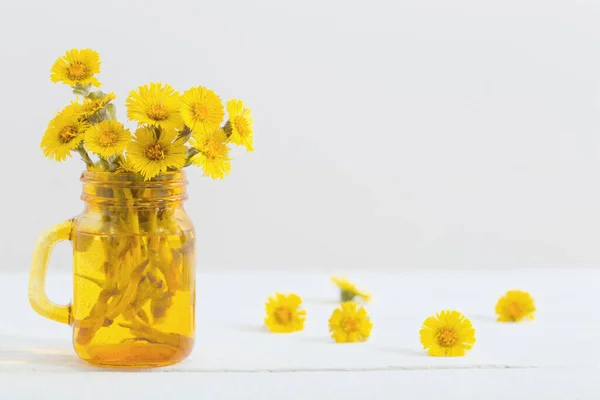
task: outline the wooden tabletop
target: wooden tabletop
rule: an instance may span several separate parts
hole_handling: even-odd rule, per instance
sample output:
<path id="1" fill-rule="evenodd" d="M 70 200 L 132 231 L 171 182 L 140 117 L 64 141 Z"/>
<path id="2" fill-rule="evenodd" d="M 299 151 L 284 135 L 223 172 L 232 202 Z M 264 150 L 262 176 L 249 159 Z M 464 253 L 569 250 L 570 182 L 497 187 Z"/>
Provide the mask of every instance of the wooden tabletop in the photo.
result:
<path id="1" fill-rule="evenodd" d="M 340 294 L 330 282 L 328 274 L 248 271 L 197 275 L 197 338 L 195 350 L 185 362 L 167 368 L 128 372 L 93 368 L 78 359 L 71 347 L 71 327 L 40 318 L 30 309 L 27 298 L 27 275 L 0 275 L 0 299 L 3 317 L 0 321 L 0 399 L 75 398 L 164 398 L 170 395 L 207 399 L 316 399 L 325 398 L 496 399 L 596 399 L 600 398 L 600 312 L 600 270 L 520 270 L 497 271 L 458 271 L 350 272 L 346 275 L 359 286 L 372 293 L 374 299 L 365 305 L 375 326 L 367 343 L 335 344 L 328 334 L 327 322 Z M 427 356 L 420 346 L 418 332 L 425 317 L 445 308 L 458 309 L 471 319 L 476 329 L 477 343 L 467 356 L 460 358 L 436 358 Z M 307 316 L 305 331 L 291 334 L 271 334 L 263 328 L 264 302 L 275 291 L 295 292 L 303 298 Z M 495 321 L 494 306 L 498 298 L 509 289 L 527 290 L 535 297 L 538 311 L 535 321 L 516 324 L 502 324 Z M 49 297 L 57 302 L 67 303 L 71 297 L 72 276 L 52 275 L 49 279 Z"/>

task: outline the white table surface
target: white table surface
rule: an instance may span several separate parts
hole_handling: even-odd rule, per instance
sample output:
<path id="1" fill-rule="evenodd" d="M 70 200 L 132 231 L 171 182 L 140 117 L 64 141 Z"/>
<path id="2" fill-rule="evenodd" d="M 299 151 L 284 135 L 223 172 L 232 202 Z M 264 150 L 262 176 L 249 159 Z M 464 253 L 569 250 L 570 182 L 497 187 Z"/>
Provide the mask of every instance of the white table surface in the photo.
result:
<path id="1" fill-rule="evenodd" d="M 119 372 L 91 367 L 78 359 L 71 347 L 71 328 L 39 317 L 30 309 L 27 298 L 27 275 L 0 275 L 0 299 L 3 317 L 0 321 L 0 399 L 74 398 L 104 399 L 110 396 L 133 398 L 158 398 L 173 395 L 207 399 L 318 399 L 322 398 L 493 399 L 600 399 L 600 270 L 564 270 L 446 271 L 407 271 L 400 273 L 355 272 L 347 274 L 355 283 L 373 294 L 373 301 L 366 305 L 374 325 L 371 339 L 365 343 L 337 345 L 328 336 L 327 322 L 339 295 L 326 274 L 271 272 L 235 272 L 219 274 L 199 274 L 197 284 L 197 339 L 195 349 L 189 359 L 175 366 L 138 372 Z M 458 309 L 470 317 L 477 331 L 477 344 L 465 358 L 436 358 L 427 356 L 421 348 L 418 333 L 424 318 L 443 308 Z M 308 320 L 304 331 L 285 335 L 268 333 L 263 326 L 265 299 L 276 291 L 295 292 L 303 298 Z M 518 324 L 495 323 L 494 306 L 498 298 L 508 289 L 521 289 L 531 291 L 539 311 L 535 321 Z M 49 279 L 49 294 L 53 301 L 67 303 L 70 298 L 71 276 L 53 274 Z"/>

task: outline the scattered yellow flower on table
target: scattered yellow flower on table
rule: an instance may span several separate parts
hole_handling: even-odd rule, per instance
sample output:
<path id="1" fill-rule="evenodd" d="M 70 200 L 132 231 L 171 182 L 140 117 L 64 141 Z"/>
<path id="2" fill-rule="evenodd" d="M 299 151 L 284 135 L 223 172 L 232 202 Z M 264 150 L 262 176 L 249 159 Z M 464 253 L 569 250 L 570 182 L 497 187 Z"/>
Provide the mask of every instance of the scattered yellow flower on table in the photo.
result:
<path id="1" fill-rule="evenodd" d="M 114 120 L 106 120 L 90 127 L 85 134 L 85 147 L 89 150 L 98 155 L 105 158 L 119 154 L 125 150 L 131 141 L 131 134 L 129 130 L 124 128 L 123 124 Z"/>
<path id="2" fill-rule="evenodd" d="M 500 298 L 496 306 L 496 312 L 498 315 L 498 322 L 517 322 L 523 319 L 533 319 L 536 310 L 532 296 L 527 292 L 516 290 L 509 291 L 501 298 Z"/>
<path id="3" fill-rule="evenodd" d="M 155 128 L 146 127 L 142 127 L 137 129 L 135 133 L 136 139 L 128 145 L 128 149 L 127 156 L 135 170 L 141 174 L 146 181 L 161 173 L 166 172 L 168 168 L 173 168 L 180 169 L 185 165 L 187 149 L 181 140 L 176 140 L 177 132 L 162 130 L 158 139 L 156 136 Z"/>
<path id="4" fill-rule="evenodd" d="M 201 87 L 194 87 L 184 92 L 182 99 L 181 115 L 186 125 L 196 134 L 208 134 L 215 131 L 223 121 L 224 113 L 223 105 L 219 97 L 211 90 Z"/>
<path id="5" fill-rule="evenodd" d="M 420 339 L 422 344 L 431 356 L 464 356 L 467 350 L 471 349 L 476 341 L 475 336 L 475 330 L 472 325 L 471 321 L 458 311 L 448 310 L 444 310 L 425 320 L 420 331 Z"/>
<path id="6" fill-rule="evenodd" d="M 289 333 L 303 330 L 305 321 L 306 311 L 299 309 L 301 305 L 302 301 L 298 295 L 294 294 L 284 295 L 286 294 L 277 293 L 268 299 L 265 305 L 267 315 L 264 321 L 269 330 L 276 333 Z"/>
<path id="7" fill-rule="evenodd" d="M 226 105 L 229 117 L 230 129 L 231 129 L 230 140 L 235 144 L 246 147 L 247 151 L 253 151 L 253 121 L 250 110 L 241 100 L 235 99 L 230 99 Z"/>
<path id="8" fill-rule="evenodd" d="M 180 113 L 181 99 L 179 93 L 168 84 L 156 83 L 153 82 L 131 91 L 129 96 L 126 100 L 127 113 L 128 119 L 137 121 L 140 125 L 145 124 L 162 128 L 168 131 L 183 128 L 183 121 Z"/>
<path id="9" fill-rule="evenodd" d="M 341 277 L 332 277 L 331 280 L 340 288 L 341 292 L 341 300 L 342 302 L 354 300 L 355 297 L 360 297 L 366 302 L 370 300 L 371 298 L 370 294 L 360 290 L 352 283 L 346 279 Z"/>
<path id="10" fill-rule="evenodd" d="M 367 311 L 353 301 L 342 302 L 339 308 L 335 309 L 329 320 L 329 330 L 333 339 L 338 343 L 347 343 L 361 341 L 365 341 L 369 338 L 373 325 L 369 318 Z"/>
<path id="11" fill-rule="evenodd" d="M 84 138 L 84 133 L 90 126 L 88 122 L 81 119 L 81 104 L 73 103 L 66 107 L 51 120 L 43 137 L 40 145 L 46 157 L 58 161 L 62 161 L 71 156 L 71 152 L 79 147 Z"/>
<path id="12" fill-rule="evenodd" d="M 85 85 L 89 84 L 99 88 L 100 83 L 94 75 L 100 72 L 100 58 L 97 52 L 90 49 L 73 49 L 66 52 L 65 55 L 58 59 L 51 68 L 51 77 L 52 82 L 62 82 L 69 85 Z"/>
<path id="13" fill-rule="evenodd" d="M 191 145 L 199 152 L 191 160 L 193 164 L 202 167 L 204 172 L 204 176 L 208 176 L 214 179 L 222 179 L 229 174 L 231 167 L 229 152 L 229 148 L 226 143 L 226 133 L 221 129 L 210 134 L 202 135 L 194 135 L 191 140 Z"/>

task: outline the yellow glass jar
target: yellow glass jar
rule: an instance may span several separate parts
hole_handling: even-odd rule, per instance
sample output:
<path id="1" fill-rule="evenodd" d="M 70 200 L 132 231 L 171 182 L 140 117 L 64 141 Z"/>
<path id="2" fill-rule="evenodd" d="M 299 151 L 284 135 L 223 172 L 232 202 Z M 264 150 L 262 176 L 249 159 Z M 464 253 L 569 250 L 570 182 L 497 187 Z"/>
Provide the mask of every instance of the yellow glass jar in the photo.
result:
<path id="1" fill-rule="evenodd" d="M 99 172 L 82 173 L 84 210 L 81 215 L 53 227 L 39 236 L 32 261 L 29 288 L 29 299 L 34 310 L 44 317 L 73 326 L 73 341 L 75 350 L 81 358 L 94 365 L 118 367 L 147 367 L 168 365 L 181 361 L 192 351 L 195 331 L 195 237 L 193 225 L 182 205 L 186 197 L 185 187 L 187 183 L 183 171 L 169 172 L 147 181 L 134 174 Z M 47 297 L 45 291 L 45 278 L 48 261 L 53 245 L 62 240 L 69 240 L 73 243 L 74 265 L 74 295 L 72 304 L 64 306 L 54 304 Z"/>

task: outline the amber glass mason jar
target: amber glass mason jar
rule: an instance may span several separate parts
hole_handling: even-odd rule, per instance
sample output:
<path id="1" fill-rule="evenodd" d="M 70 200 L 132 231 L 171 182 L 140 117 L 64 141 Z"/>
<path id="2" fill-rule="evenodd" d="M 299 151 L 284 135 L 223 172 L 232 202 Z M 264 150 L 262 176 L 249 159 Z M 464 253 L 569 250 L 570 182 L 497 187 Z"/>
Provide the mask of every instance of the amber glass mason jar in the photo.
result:
<path id="1" fill-rule="evenodd" d="M 147 182 L 137 175 L 102 172 L 84 172 L 82 176 L 85 209 L 81 215 L 53 227 L 40 235 L 34 252 L 29 285 L 29 296 L 32 307 L 41 315 L 56 321 L 72 325 L 74 349 L 81 358 L 95 365 L 122 367 L 145 367 L 169 365 L 183 360 L 193 349 L 195 326 L 195 237 L 193 225 L 182 205 L 186 197 L 185 187 L 187 183 L 183 171 L 165 173 Z M 74 253 L 74 296 L 72 305 L 62 306 L 52 303 L 45 294 L 45 277 L 49 255 L 54 244 L 62 240 L 71 240 Z"/>

